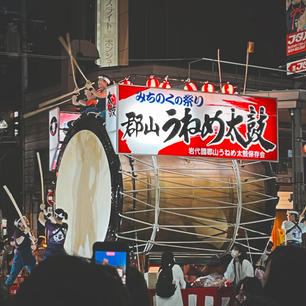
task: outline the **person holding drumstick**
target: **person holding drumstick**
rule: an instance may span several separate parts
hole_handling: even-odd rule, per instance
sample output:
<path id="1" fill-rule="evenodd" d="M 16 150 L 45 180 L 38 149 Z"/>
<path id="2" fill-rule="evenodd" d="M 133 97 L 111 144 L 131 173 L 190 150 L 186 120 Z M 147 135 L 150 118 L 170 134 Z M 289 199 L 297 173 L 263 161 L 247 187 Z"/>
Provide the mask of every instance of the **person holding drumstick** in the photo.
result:
<path id="1" fill-rule="evenodd" d="M 96 90 L 92 85 L 92 83 L 87 83 L 85 88 L 84 93 L 86 97 L 85 99 L 78 99 L 78 95 L 76 95 L 76 94 L 72 96 L 72 104 L 78 106 L 84 106 L 86 107 L 84 111 L 83 112 L 84 114 L 93 113 L 99 113 L 102 118 L 106 117 L 105 116 L 106 94 L 106 90 L 107 86 L 111 85 L 112 81 L 106 76 L 99 76 L 98 79 L 98 89 Z"/>
<path id="2" fill-rule="evenodd" d="M 47 229 L 47 247 L 43 259 L 45 259 L 50 256 L 67 254 L 64 249 L 64 245 L 68 229 L 68 224 L 62 221 L 67 220 L 68 214 L 62 209 L 56 209 L 50 216 L 45 209 L 45 204 L 40 205 L 41 210 L 38 219 L 41 224 Z"/>
<path id="3" fill-rule="evenodd" d="M 95 106 L 97 103 L 98 102 L 96 98 L 93 94 L 89 89 L 85 89 L 84 92 L 86 98 L 84 99 L 78 99 L 78 95 L 76 94 L 72 96 L 72 104 L 78 106 L 91 107 L 95 107 Z"/>
<path id="4" fill-rule="evenodd" d="M 85 113 L 94 112 L 99 112 L 101 117 L 103 118 L 105 117 L 106 97 L 106 88 L 113 83 L 112 82 L 107 76 L 98 76 L 98 88 L 96 91 L 94 88 L 91 84 L 88 84 L 88 89 L 95 98 L 96 96 L 97 101 L 98 101 L 95 107 L 88 107 L 85 111 Z"/>
<path id="5" fill-rule="evenodd" d="M 35 257 L 33 256 L 31 247 L 32 243 L 30 230 L 29 226 L 29 222 L 26 216 L 22 216 L 24 222 L 22 222 L 21 218 L 15 220 L 14 224 L 17 228 L 14 233 L 13 237 L 15 242 L 15 249 L 13 261 L 10 273 L 6 281 L 3 289 L 7 290 L 11 287 L 21 270 L 25 265 L 29 273 L 35 267 L 36 263 Z"/>

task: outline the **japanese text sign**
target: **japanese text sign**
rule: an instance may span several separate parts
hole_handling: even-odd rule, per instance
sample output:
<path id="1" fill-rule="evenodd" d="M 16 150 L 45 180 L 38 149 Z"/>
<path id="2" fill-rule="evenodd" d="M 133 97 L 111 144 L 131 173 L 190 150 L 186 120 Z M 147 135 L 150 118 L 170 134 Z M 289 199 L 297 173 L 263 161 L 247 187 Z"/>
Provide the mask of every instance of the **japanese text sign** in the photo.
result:
<path id="1" fill-rule="evenodd" d="M 296 33 L 292 33 L 287 35 L 287 56 L 302 52 L 304 52 L 306 49 L 306 30 L 304 30 Z"/>
<path id="2" fill-rule="evenodd" d="M 287 63 L 287 75 L 289 75 L 295 73 L 302 72 L 306 71 L 306 59 L 304 58 L 299 60 Z"/>
<path id="3" fill-rule="evenodd" d="M 100 56 L 99 64 L 103 67 L 118 66 L 118 0 L 97 0 L 97 46 Z"/>
<path id="4" fill-rule="evenodd" d="M 194 92 L 187 92 L 182 90 L 164 89 L 119 85 L 109 87 L 107 95 L 106 128 L 117 153 L 124 153 L 154 155 L 201 156 L 203 157 L 278 161 L 277 132 L 277 99 L 269 98 Z"/>

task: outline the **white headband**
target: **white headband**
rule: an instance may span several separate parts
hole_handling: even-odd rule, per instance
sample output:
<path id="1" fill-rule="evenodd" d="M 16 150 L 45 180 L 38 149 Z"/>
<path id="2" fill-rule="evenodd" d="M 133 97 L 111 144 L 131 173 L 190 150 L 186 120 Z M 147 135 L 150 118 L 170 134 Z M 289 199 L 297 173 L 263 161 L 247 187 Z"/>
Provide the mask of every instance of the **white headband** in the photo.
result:
<path id="1" fill-rule="evenodd" d="M 288 213 L 293 214 L 299 215 L 300 214 L 296 211 L 292 210 L 290 211 L 288 211 Z"/>
<path id="2" fill-rule="evenodd" d="M 102 79 L 103 80 L 109 85 L 111 82 L 109 78 L 105 76 L 98 76 L 98 79 Z"/>

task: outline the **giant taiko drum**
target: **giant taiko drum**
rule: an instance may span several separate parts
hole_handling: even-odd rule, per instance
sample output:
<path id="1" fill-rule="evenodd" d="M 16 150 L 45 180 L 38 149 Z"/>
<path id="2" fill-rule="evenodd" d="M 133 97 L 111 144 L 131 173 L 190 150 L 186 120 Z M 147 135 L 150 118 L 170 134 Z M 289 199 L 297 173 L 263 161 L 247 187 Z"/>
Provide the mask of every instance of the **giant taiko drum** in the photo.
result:
<path id="1" fill-rule="evenodd" d="M 66 239 L 65 248 L 68 253 L 90 258 L 92 245 L 95 241 L 114 240 L 119 239 L 127 241 L 139 252 L 159 252 L 167 249 L 179 253 L 197 256 L 204 258 L 223 253 L 231 247 L 234 242 L 246 246 L 251 253 L 258 253 L 264 248 L 269 235 L 275 204 L 275 197 L 270 187 L 275 183 L 267 173 L 268 168 L 260 162 L 239 162 L 197 157 L 147 156 L 116 155 L 104 127 L 104 120 L 91 114 L 81 116 L 69 131 L 62 146 L 58 162 L 58 175 L 56 187 L 56 206 L 62 208 L 68 212 L 69 231 Z"/>

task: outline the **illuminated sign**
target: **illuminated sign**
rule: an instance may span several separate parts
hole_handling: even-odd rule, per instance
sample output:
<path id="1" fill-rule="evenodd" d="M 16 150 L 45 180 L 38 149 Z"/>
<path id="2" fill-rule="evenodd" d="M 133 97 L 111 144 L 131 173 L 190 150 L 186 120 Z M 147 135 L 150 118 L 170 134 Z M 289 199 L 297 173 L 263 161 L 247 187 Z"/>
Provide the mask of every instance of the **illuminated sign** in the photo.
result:
<path id="1" fill-rule="evenodd" d="M 277 99 L 269 98 L 195 92 L 189 92 L 178 90 L 118 85 L 108 87 L 107 102 L 106 127 L 116 152 L 144 155 L 162 155 L 195 156 L 235 159 L 263 160 L 278 161 L 277 135 Z"/>
<path id="2" fill-rule="evenodd" d="M 287 35 L 287 56 L 306 51 L 306 30 L 295 33 L 292 33 Z"/>
<path id="3" fill-rule="evenodd" d="M 287 75 L 289 75 L 295 73 L 306 71 L 306 60 L 305 58 L 303 59 L 287 63 Z"/>

